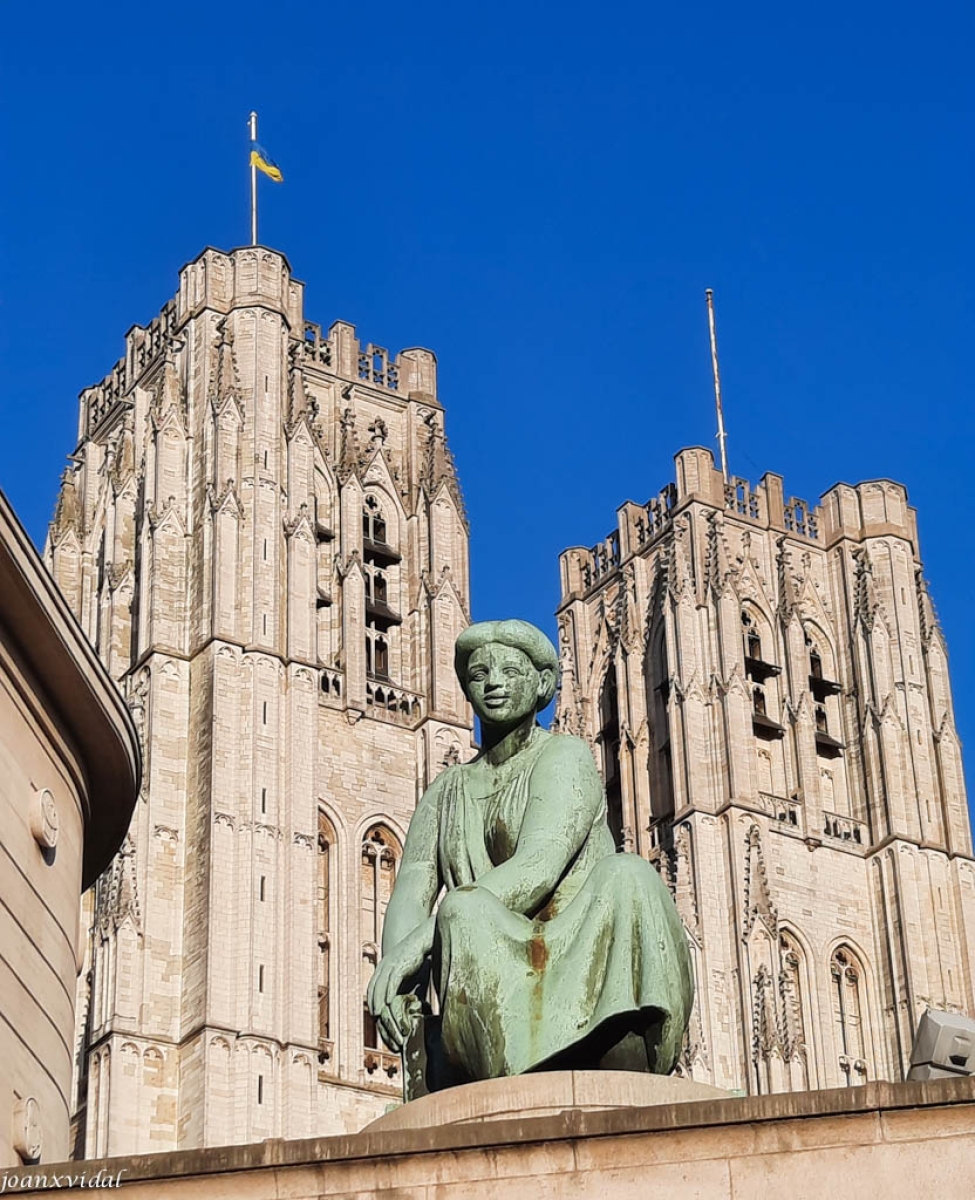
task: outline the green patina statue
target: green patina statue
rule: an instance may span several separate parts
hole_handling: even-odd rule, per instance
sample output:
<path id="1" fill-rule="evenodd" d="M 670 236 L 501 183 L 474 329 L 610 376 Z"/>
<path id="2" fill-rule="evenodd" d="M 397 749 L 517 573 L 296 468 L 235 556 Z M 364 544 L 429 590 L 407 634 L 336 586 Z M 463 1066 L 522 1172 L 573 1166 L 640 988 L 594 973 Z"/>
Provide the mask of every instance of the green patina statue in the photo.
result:
<path id="1" fill-rule="evenodd" d="M 535 717 L 555 695 L 558 661 L 553 645 L 539 629 L 520 620 L 473 624 L 456 640 L 455 665 L 460 682 L 481 722 L 483 748 L 472 762 L 448 767 L 425 792 L 411 820 L 401 866 L 385 916 L 381 960 L 368 988 L 367 1002 L 387 1046 L 404 1052 L 407 1099 L 454 1084 L 550 1069 L 623 1069 L 666 1074 L 674 1067 L 690 1013 L 693 992 L 687 944 L 671 895 L 653 867 L 638 855 L 617 853 L 607 824 L 604 792 L 588 745 L 579 738 L 543 731 Z M 440 1008 L 436 1016 L 423 1003 L 431 968 Z"/>

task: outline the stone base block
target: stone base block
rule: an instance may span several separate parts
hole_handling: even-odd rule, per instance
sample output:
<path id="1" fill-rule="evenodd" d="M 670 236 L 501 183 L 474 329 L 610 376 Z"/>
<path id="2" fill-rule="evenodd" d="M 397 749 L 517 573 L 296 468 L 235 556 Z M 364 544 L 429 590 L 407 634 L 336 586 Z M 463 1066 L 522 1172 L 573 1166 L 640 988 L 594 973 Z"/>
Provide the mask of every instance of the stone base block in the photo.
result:
<path id="1" fill-rule="evenodd" d="M 366 1127 L 369 1132 L 408 1129 L 425 1129 L 506 1119 L 548 1116 L 568 1110 L 588 1112 L 727 1098 L 730 1094 L 712 1086 L 676 1077 L 621 1071 L 556 1071 L 543 1072 L 484 1081 L 446 1089 L 397 1107 Z"/>

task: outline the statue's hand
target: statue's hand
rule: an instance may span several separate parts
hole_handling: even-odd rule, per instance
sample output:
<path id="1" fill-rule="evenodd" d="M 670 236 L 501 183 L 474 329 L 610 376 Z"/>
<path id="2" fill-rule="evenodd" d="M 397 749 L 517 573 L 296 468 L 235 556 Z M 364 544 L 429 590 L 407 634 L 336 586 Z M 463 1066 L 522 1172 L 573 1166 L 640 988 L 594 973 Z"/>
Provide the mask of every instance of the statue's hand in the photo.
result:
<path id="1" fill-rule="evenodd" d="M 416 995 L 409 993 L 394 996 L 387 1007 L 377 1019 L 378 1028 L 385 1044 L 395 1051 L 400 1052 L 411 1035 L 421 1014 L 421 1003 Z"/>
<path id="2" fill-rule="evenodd" d="M 408 1012 L 407 1000 L 414 999 L 410 994 L 400 995 L 401 990 L 422 967 L 428 948 L 425 943 L 424 927 L 420 926 L 383 956 L 368 986 L 366 999 L 369 1010 L 377 1020 L 384 1042 L 398 1052 L 411 1031 L 417 1014 Z"/>

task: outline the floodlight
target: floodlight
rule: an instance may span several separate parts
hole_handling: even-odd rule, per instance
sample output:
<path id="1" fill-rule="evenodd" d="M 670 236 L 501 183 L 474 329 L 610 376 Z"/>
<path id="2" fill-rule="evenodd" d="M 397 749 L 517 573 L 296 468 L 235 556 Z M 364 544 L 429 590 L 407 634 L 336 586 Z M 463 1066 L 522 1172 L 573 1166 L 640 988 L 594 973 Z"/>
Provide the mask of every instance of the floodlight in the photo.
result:
<path id="1" fill-rule="evenodd" d="M 959 1014 L 928 1009 L 919 1022 L 913 1045 L 910 1068 L 906 1078 L 910 1081 L 975 1075 L 975 1020 Z"/>

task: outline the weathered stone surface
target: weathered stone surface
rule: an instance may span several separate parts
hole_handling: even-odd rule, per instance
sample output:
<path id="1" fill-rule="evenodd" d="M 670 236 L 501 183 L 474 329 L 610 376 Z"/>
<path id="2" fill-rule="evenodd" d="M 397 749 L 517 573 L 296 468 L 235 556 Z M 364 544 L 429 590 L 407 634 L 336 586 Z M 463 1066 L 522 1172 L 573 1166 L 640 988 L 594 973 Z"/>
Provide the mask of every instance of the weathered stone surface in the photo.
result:
<path id="1" fill-rule="evenodd" d="M 875 1083 L 860 1087 L 799 1094 L 722 1099 L 595 1112 L 572 1110 L 535 1118 L 458 1123 L 435 1128 L 364 1132 L 355 1136 L 286 1141 L 46 1167 L 46 1171 L 124 1172 L 122 1180 L 128 1200 L 155 1200 L 158 1196 L 214 1200 L 240 1196 L 250 1200 L 380 1200 L 466 1200 L 473 1196 L 493 1200 L 500 1192 L 559 1200 L 626 1200 L 659 1194 L 712 1200 L 787 1195 L 797 1200 L 820 1200 L 824 1194 L 883 1195 L 884 1200 L 914 1200 L 930 1186 L 945 1200 L 968 1200 L 975 1163 L 975 1078 L 895 1085 Z M 889 1141 L 884 1124 L 894 1116 L 905 1121 L 920 1118 L 916 1137 Z"/>
<path id="2" fill-rule="evenodd" d="M 305 318 L 302 287 L 282 254 L 248 246 L 227 254 L 209 248 L 180 271 L 178 294 L 149 325 L 128 331 L 124 357 L 102 383 L 81 393 L 80 443 L 62 491 L 46 555 L 88 636 L 125 693 L 142 738 L 146 765 L 143 792 L 125 846 L 84 915 L 92 934 L 78 1034 L 82 1047 L 71 1104 L 78 1111 L 82 1154 L 117 1154 L 356 1130 L 401 1094 L 400 1059 L 381 1045 L 362 1005 L 377 956 L 384 912 L 416 798 L 445 764 L 471 754 L 471 716 L 450 667 L 454 639 L 469 621 L 467 525 L 436 395 L 436 357 L 422 348 L 394 354 L 361 342 L 344 321 L 325 331 Z"/>

